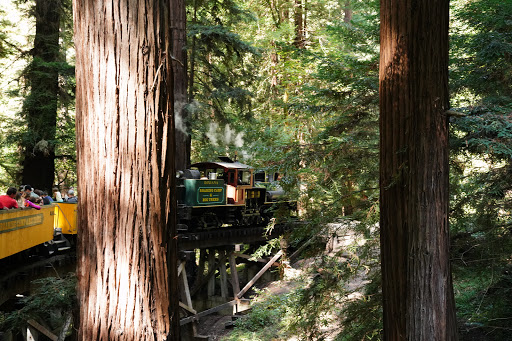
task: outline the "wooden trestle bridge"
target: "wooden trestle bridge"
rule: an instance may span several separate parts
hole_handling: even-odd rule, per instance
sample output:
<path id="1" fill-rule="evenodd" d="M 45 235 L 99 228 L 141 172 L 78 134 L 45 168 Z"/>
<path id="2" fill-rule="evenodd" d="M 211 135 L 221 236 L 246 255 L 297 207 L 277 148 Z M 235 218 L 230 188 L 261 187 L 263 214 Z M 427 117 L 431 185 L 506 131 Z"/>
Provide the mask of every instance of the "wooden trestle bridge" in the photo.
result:
<path id="1" fill-rule="evenodd" d="M 206 339 L 208 337 L 197 335 L 195 322 L 208 315 L 229 310 L 235 315 L 242 311 L 247 310 L 250 300 L 244 297 L 252 287 L 279 259 L 283 254 L 282 249 L 271 258 L 266 260 L 260 259 L 255 261 L 264 264 L 242 287 L 237 269 L 237 259 L 247 262 L 252 256 L 240 252 L 240 245 L 260 243 L 278 237 L 291 230 L 292 225 L 277 225 L 270 229 L 263 227 L 252 227 L 210 230 L 194 233 L 187 233 L 179 234 L 178 243 L 181 259 L 178 269 L 178 273 L 180 284 L 180 306 L 185 316 L 181 318 L 180 323 L 182 327 L 182 340 L 197 340 Z M 199 311 L 194 306 L 193 297 L 201 291 L 207 293 L 207 297 L 202 296 L 204 300 L 211 303 L 215 301 L 221 303 L 216 305 L 212 304 L 206 309 Z M 191 263 L 195 264 L 196 250 L 199 250 L 199 256 L 194 283 L 189 283 L 189 277 L 187 272 Z M 220 297 L 216 296 L 217 290 L 216 285 L 220 285 Z M 230 276 L 228 273 L 226 264 L 229 264 Z M 218 300 L 212 300 L 215 296 Z M 216 280 L 217 275 L 220 280 Z"/>

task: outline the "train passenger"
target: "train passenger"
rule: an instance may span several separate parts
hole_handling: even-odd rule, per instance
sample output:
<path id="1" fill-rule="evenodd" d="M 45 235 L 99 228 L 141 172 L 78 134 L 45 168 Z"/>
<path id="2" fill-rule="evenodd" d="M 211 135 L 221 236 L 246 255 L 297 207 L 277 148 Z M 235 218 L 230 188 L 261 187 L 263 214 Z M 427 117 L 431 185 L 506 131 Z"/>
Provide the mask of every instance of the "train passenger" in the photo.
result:
<path id="1" fill-rule="evenodd" d="M 35 208 L 35 209 L 39 210 L 42 208 L 38 205 L 36 205 L 37 201 L 40 201 L 40 199 L 36 199 L 32 197 L 31 197 L 30 193 L 26 192 L 23 196 L 24 202 L 24 206 L 27 207 Z"/>
<path id="2" fill-rule="evenodd" d="M 40 199 L 40 196 L 35 193 L 30 185 L 25 185 L 23 192 L 24 190 L 24 192 L 29 194 L 31 198 L 38 199 Z"/>
<path id="3" fill-rule="evenodd" d="M 75 196 L 73 188 L 72 190 L 71 188 L 68 192 L 68 197 L 67 202 L 70 203 L 77 203 L 78 201 L 77 197 Z"/>
<path id="4" fill-rule="evenodd" d="M 23 208 L 24 206 L 24 200 L 22 194 L 22 192 L 17 192 L 17 193 L 15 198 L 17 202 L 19 208 Z"/>
<path id="5" fill-rule="evenodd" d="M 38 198 L 34 197 L 32 194 L 28 196 L 28 198 L 32 203 L 37 204 L 42 204 L 42 202 L 43 202 L 41 197 L 36 197 Z"/>
<path id="6" fill-rule="evenodd" d="M 0 196 L 0 204 L 8 209 L 17 208 L 19 207 L 17 202 L 15 198 L 16 198 L 17 190 L 13 187 L 9 187 L 7 191 L 6 195 L 4 195 Z"/>
<path id="7" fill-rule="evenodd" d="M 58 188 L 56 187 L 55 186 L 52 190 L 53 194 L 53 198 L 55 202 L 63 202 L 63 199 L 61 194 Z"/>
<path id="8" fill-rule="evenodd" d="M 39 196 L 39 198 L 43 199 L 42 198 L 42 195 L 43 191 L 38 189 L 33 189 L 33 193 L 34 193 Z"/>
<path id="9" fill-rule="evenodd" d="M 45 205 L 48 205 L 52 203 L 53 202 L 52 198 L 48 195 L 46 191 L 42 191 L 42 195 L 41 197 L 43 201 L 44 206 Z"/>
<path id="10" fill-rule="evenodd" d="M 68 198 L 68 193 L 69 189 L 68 188 L 64 188 L 62 197 L 64 202 L 68 202 L 67 201 L 69 197 Z"/>

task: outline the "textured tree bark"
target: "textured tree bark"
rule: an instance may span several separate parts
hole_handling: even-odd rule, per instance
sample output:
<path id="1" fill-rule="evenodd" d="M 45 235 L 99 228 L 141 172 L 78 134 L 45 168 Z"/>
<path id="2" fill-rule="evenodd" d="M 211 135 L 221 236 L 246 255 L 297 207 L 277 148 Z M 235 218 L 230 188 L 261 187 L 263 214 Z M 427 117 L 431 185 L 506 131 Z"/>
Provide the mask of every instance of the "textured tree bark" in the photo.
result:
<path id="1" fill-rule="evenodd" d="M 59 61 L 59 40 L 61 0 L 37 0 L 35 5 L 36 31 L 32 53 L 33 59 L 27 73 L 27 82 L 31 91 L 24 104 L 24 111 L 26 115 L 28 134 L 22 143 L 24 157 L 22 165 L 22 184 L 29 184 L 35 188 L 50 191 L 53 186 L 55 167 L 55 146 L 56 124 L 59 88 L 58 79 L 59 75 L 58 68 L 50 64 Z"/>
<path id="2" fill-rule="evenodd" d="M 174 82 L 174 93 L 176 125 L 176 144 L 179 148 L 176 149 L 175 165 L 177 170 L 185 170 L 190 164 L 190 160 L 191 140 L 188 131 L 188 115 L 185 107 L 187 103 L 187 52 L 185 48 L 187 39 L 186 34 L 186 15 L 185 0 L 173 1 L 173 8 L 171 12 L 172 48 L 174 60 L 173 64 Z"/>
<path id="3" fill-rule="evenodd" d="M 174 129 L 170 19 L 170 0 L 121 1 L 79 0 L 73 2 L 76 53 L 77 163 L 79 189 L 78 222 L 81 230 L 78 241 L 78 295 L 80 315 L 79 338 L 83 340 L 179 340 L 178 290 L 175 217 L 174 176 Z"/>
<path id="4" fill-rule="evenodd" d="M 380 119 L 380 148 L 381 252 L 383 287 L 384 340 L 457 340 L 457 332 L 449 256 L 448 189 L 448 123 L 445 111 L 449 108 L 448 85 L 448 44 L 449 0 L 420 1 L 404 0 L 381 0 Z"/>

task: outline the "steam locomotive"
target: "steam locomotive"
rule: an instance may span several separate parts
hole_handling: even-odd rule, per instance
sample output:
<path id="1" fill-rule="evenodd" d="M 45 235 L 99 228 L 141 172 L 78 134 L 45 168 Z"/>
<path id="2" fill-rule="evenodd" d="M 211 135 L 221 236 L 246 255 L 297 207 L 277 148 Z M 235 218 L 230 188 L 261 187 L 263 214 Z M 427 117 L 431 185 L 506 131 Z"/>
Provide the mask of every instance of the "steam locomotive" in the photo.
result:
<path id="1" fill-rule="evenodd" d="M 217 228 L 225 225 L 236 226 L 245 226 L 266 225 L 275 215 L 278 210 L 287 212 L 288 215 L 296 209 L 296 203 L 289 201 L 279 200 L 282 194 L 282 190 L 271 191 L 267 187 L 266 177 L 260 173 L 255 177 L 261 181 L 255 182 L 254 169 L 247 165 L 232 160 L 226 157 L 220 157 L 218 162 L 203 162 L 192 164 L 191 168 L 181 172 L 177 184 L 179 230 L 191 230 Z"/>

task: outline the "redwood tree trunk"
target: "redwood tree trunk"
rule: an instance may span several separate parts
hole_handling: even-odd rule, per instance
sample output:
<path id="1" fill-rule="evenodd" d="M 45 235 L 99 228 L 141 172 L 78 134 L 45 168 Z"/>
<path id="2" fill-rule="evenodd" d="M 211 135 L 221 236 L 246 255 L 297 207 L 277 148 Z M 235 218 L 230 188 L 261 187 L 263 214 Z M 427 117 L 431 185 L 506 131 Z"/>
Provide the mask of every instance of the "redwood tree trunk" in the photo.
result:
<path id="1" fill-rule="evenodd" d="M 448 192 L 448 122 L 445 113 L 449 106 L 448 87 L 448 38 L 449 0 L 420 1 L 406 0 L 381 0 L 380 118 L 381 150 L 380 162 L 381 216 L 381 253 L 383 284 L 384 340 L 457 340 L 457 333 L 449 255 Z"/>
<path id="2" fill-rule="evenodd" d="M 176 144 L 179 148 L 176 149 L 175 165 L 177 170 L 185 170 L 190 164 L 190 158 L 191 140 L 188 131 L 188 113 L 185 107 L 187 103 L 187 52 L 185 48 L 187 39 L 186 32 L 186 9 L 184 0 L 173 1 L 173 9 L 171 13 L 172 45 L 173 56 L 174 90 L 175 111 L 176 123 Z"/>
<path id="3" fill-rule="evenodd" d="M 59 38 L 60 22 L 61 0 L 36 0 L 35 8 L 36 28 L 32 53 L 33 59 L 27 71 L 27 82 L 30 88 L 30 93 L 25 100 L 23 109 L 27 122 L 27 134 L 22 142 L 24 158 L 23 157 L 22 183 L 31 185 L 32 187 L 50 192 L 53 185 L 55 169 L 55 146 L 56 124 L 59 88 L 58 81 L 59 74 L 58 69 L 54 64 L 59 61 Z"/>
<path id="4" fill-rule="evenodd" d="M 171 54 L 170 13 L 171 5 L 170 0 L 121 1 L 75 0 L 73 6 L 75 23 L 76 73 L 77 82 L 76 99 L 77 162 L 79 194 L 78 217 L 80 229 L 77 252 L 78 262 L 78 295 L 80 314 L 79 336 L 81 340 L 179 340 L 178 296 L 175 217 L 174 179 L 173 80 Z"/>

